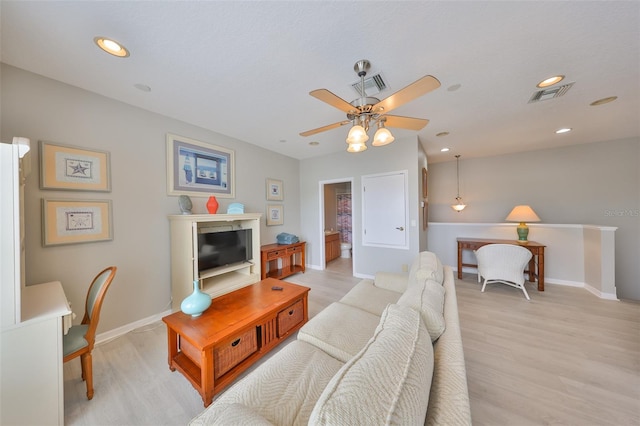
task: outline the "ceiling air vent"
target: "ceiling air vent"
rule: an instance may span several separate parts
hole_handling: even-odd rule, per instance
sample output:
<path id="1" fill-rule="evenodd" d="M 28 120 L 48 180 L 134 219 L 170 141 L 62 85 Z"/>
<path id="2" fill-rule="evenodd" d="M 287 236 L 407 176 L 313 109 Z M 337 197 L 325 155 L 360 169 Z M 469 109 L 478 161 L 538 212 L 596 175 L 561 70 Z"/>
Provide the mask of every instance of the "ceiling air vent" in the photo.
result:
<path id="1" fill-rule="evenodd" d="M 573 82 L 552 88 L 545 89 L 534 92 L 528 103 L 531 103 L 550 99 L 555 98 L 562 96 L 573 86 L 574 82 Z"/>
<path id="2" fill-rule="evenodd" d="M 365 92 L 365 96 L 367 97 L 375 95 L 387 88 L 387 86 L 380 74 L 377 74 L 364 80 Z M 361 82 L 359 81 L 351 85 L 359 96 L 361 94 Z"/>

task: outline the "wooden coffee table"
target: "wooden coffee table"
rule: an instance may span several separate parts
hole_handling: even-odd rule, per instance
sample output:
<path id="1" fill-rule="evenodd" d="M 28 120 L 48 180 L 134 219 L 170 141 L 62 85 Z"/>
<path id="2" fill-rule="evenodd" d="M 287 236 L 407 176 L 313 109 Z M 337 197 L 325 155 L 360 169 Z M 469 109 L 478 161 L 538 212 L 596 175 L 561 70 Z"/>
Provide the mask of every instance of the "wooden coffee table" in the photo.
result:
<path id="1" fill-rule="evenodd" d="M 309 288 L 270 278 L 213 299 L 212 304 L 201 316 L 195 318 L 180 311 L 167 316 L 162 319 L 167 326 L 168 338 L 168 363 L 171 371 L 179 370 L 202 396 L 205 408 L 210 405 L 214 396 L 227 386 L 241 373 L 298 329 L 308 320 L 308 297 Z M 273 290 L 274 285 L 283 290 Z"/>

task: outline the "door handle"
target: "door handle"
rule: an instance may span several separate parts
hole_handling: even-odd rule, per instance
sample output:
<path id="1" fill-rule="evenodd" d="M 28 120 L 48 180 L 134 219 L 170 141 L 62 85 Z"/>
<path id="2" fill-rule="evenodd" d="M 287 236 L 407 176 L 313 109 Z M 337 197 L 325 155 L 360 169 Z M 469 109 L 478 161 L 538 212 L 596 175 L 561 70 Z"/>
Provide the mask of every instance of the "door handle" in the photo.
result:
<path id="1" fill-rule="evenodd" d="M 400 226 L 402 227 L 396 227 L 395 229 L 402 231 L 404 230 L 404 227 Z"/>

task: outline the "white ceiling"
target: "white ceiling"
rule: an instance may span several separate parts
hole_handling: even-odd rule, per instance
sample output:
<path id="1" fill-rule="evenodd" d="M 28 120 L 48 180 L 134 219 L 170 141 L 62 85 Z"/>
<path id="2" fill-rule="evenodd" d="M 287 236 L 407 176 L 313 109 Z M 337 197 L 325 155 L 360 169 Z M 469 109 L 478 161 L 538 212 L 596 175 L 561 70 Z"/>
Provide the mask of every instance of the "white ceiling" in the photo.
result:
<path id="1" fill-rule="evenodd" d="M 640 136 L 640 1 L 471 1 L 406 2 L 400 1 L 256 1 L 162 2 L 140 1 L 28 2 L 3 0 L 0 4 L 1 26 L 1 61 L 141 108 L 188 122 L 301 160 L 344 150 L 348 126 L 305 138 L 298 133 L 346 119 L 342 112 L 308 95 L 309 91 L 323 87 L 350 102 L 359 96 L 350 85 L 359 80 L 352 68 L 356 60 L 367 59 L 373 64 L 369 75 L 381 72 L 390 88 L 376 96 L 382 99 L 429 73 L 439 79 L 442 87 L 395 110 L 393 114 L 430 119 L 429 125 L 417 134 L 431 162 L 450 161 L 456 155 L 475 157 Z M 564 97 L 528 104 L 539 80 L 559 73 L 575 84 Z M 98 35 L 114 38 L 130 49 L 131 56 L 122 60 L 100 51 L 92 41 Z M 588 106 L 593 100 L 618 95 L 618 101 L 597 107 Z M 398 139 L 417 135 L 414 131 L 391 129 Z M 563 135 L 553 134 L 559 127 L 571 127 L 575 130 Z M 135 88 L 136 83 L 150 86 L 148 94 Z M 447 154 L 439 151 L 444 146 L 452 148 Z M 435 137 L 446 130 L 450 136 Z"/>

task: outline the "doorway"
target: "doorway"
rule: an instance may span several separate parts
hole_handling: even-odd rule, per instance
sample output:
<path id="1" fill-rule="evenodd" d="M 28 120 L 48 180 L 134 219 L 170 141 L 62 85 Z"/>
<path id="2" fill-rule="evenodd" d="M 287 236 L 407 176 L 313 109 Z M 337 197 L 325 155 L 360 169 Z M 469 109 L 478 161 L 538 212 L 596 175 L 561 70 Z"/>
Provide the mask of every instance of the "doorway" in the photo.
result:
<path id="1" fill-rule="evenodd" d="M 325 242 L 323 248 L 324 269 L 346 275 L 353 276 L 353 235 L 352 194 L 352 179 L 321 182 L 321 192 L 322 232 Z"/>

